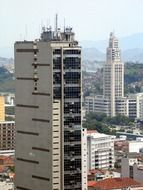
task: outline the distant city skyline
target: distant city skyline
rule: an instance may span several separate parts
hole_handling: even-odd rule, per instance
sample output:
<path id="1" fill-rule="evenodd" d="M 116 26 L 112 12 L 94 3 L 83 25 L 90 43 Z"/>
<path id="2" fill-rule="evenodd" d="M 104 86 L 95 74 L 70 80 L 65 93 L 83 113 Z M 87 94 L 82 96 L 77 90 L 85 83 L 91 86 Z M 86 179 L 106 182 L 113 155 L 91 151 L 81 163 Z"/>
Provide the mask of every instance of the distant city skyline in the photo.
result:
<path id="1" fill-rule="evenodd" d="M 0 43 L 0 49 L 7 47 L 13 47 L 14 42 L 18 40 L 32 40 L 39 37 L 40 32 L 41 33 L 42 26 L 47 26 L 49 25 L 54 26 L 54 20 L 56 12 L 59 16 L 59 27 L 64 28 L 64 19 L 65 21 L 65 26 L 72 26 L 75 33 L 76 33 L 76 37 L 79 41 L 86 40 L 92 40 L 94 41 L 107 39 L 110 32 L 115 30 L 115 33 L 119 38 L 137 33 L 143 33 L 143 14 L 142 10 L 143 2 L 142 0 L 88 0 L 81 1 L 81 0 L 69 2 L 65 0 L 58 1 L 58 0 L 41 0 L 29 0 L 22 1 L 16 0 L 10 1 L 6 0 L 1 2 L 0 19 L 1 28 Z M 1 50 L 0 55 L 1 57 Z"/>

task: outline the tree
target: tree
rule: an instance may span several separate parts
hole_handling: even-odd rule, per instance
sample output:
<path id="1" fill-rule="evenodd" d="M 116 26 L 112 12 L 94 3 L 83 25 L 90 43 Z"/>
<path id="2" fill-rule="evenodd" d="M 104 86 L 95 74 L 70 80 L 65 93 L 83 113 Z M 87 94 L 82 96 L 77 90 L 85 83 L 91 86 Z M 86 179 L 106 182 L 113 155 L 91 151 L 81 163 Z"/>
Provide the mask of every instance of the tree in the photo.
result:
<path id="1" fill-rule="evenodd" d="M 118 115 L 114 117 L 110 118 L 112 117 L 107 117 L 106 114 L 102 113 L 92 113 L 94 112 L 90 113 L 86 116 L 86 120 L 84 124 L 83 123 L 83 127 L 84 127 L 90 130 L 96 130 L 101 133 L 103 133 L 115 135 L 116 133 L 116 129 L 113 128 L 112 125 L 120 125 L 125 126 L 123 125 L 128 125 L 132 126 L 133 124 L 133 120 L 127 117 L 122 115 Z"/>

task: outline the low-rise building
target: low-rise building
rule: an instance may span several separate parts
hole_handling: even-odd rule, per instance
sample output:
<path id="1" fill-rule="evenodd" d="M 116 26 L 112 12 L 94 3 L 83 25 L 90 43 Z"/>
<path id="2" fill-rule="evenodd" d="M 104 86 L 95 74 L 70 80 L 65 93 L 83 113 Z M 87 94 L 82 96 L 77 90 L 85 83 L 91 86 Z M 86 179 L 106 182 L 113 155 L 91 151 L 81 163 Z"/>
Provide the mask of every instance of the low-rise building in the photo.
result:
<path id="1" fill-rule="evenodd" d="M 142 141 L 136 140 L 138 141 L 131 141 L 127 142 L 129 143 L 129 152 L 135 152 L 139 153 L 141 149 L 142 151 L 143 147 L 143 141 Z"/>
<path id="2" fill-rule="evenodd" d="M 134 158 L 133 156 L 131 157 L 132 156 L 124 157 L 122 159 L 121 172 L 121 176 L 124 177 L 128 177 L 132 178 L 137 181 L 141 183 L 143 182 L 143 164 L 142 160 L 140 156 L 134 155 Z"/>
<path id="3" fill-rule="evenodd" d="M 104 113 L 108 116 L 110 115 L 109 106 L 110 106 L 110 102 L 109 98 L 105 97 L 102 96 L 102 95 L 99 95 L 95 96 L 89 96 L 85 97 L 84 106 L 85 104 L 86 113 L 94 112 L 97 113 Z"/>
<path id="4" fill-rule="evenodd" d="M 87 157 L 88 165 L 88 170 L 91 170 L 96 168 L 99 169 L 109 169 L 114 168 L 114 161 L 115 163 L 114 154 L 114 140 L 112 136 L 104 134 L 99 133 L 95 131 L 88 131 L 87 134 L 87 153 L 88 159 Z"/>
<path id="5" fill-rule="evenodd" d="M 15 122 L 13 121 L 3 121 L 5 122 L 0 122 L 0 151 L 3 150 L 14 150 L 15 146 Z"/>
<path id="6" fill-rule="evenodd" d="M 143 139 L 143 135 L 139 134 L 130 133 L 126 132 L 122 132 L 118 131 L 117 133 L 116 131 L 116 136 L 117 138 L 124 137 L 124 139 L 129 140 L 135 140 L 136 141 L 138 139 Z"/>
<path id="7" fill-rule="evenodd" d="M 121 161 L 121 175 L 122 177 L 126 177 L 133 178 L 133 167 L 134 163 L 138 163 L 138 159 L 136 155 L 129 155 L 127 156 L 122 158 Z"/>
<path id="8" fill-rule="evenodd" d="M 136 118 L 142 120 L 143 120 L 143 93 L 137 93 L 135 94 L 131 94 L 127 97 L 120 97 L 116 98 L 115 103 L 115 113 L 116 115 L 119 114 L 127 116 L 134 119 Z M 99 113 L 104 113 L 108 116 L 110 116 L 110 111 L 111 113 L 110 106 L 110 99 L 107 97 L 102 96 L 104 95 L 98 95 L 96 96 L 89 96 L 85 97 L 85 104 L 86 113 L 92 112 Z"/>
<path id="9" fill-rule="evenodd" d="M 88 173 L 88 182 L 91 181 L 100 181 L 104 179 L 109 178 L 121 177 L 121 176 L 120 172 L 108 170 L 96 169 L 92 169 L 94 170 L 90 170 Z"/>

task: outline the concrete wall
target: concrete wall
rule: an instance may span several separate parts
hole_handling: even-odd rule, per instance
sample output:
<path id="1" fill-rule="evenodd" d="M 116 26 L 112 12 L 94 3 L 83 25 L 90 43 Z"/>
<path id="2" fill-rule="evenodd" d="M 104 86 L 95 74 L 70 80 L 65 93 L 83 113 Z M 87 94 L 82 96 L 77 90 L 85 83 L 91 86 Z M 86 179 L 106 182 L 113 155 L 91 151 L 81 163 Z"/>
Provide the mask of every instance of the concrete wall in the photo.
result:
<path id="1" fill-rule="evenodd" d="M 34 68 L 32 64 L 34 63 L 34 52 L 17 52 L 17 49 L 33 49 L 33 42 L 23 43 L 15 43 L 15 53 L 16 83 L 16 124 L 17 128 L 16 141 L 16 183 L 16 187 L 22 187 L 30 189 L 39 190 L 42 186 L 42 190 L 47 190 L 47 187 L 52 190 L 52 164 L 53 166 L 52 157 L 52 150 L 53 146 L 52 135 L 53 131 L 52 126 L 52 67 L 52 62 L 51 53 L 51 49 L 48 48 L 46 43 L 39 42 L 37 45 L 39 52 L 37 52 L 37 61 L 39 66 L 37 66 L 38 86 L 37 95 L 34 91 L 34 82 L 33 78 L 34 74 Z M 48 62 L 49 66 L 43 66 L 39 64 L 47 64 Z"/>
<path id="2" fill-rule="evenodd" d="M 143 142 L 141 141 L 137 142 L 139 141 L 129 141 L 129 152 L 135 152 L 139 153 L 140 149 L 143 148 Z"/>
<path id="3" fill-rule="evenodd" d="M 133 179 L 141 183 L 143 182 L 143 166 L 141 167 L 136 164 L 134 164 L 133 167 Z"/>

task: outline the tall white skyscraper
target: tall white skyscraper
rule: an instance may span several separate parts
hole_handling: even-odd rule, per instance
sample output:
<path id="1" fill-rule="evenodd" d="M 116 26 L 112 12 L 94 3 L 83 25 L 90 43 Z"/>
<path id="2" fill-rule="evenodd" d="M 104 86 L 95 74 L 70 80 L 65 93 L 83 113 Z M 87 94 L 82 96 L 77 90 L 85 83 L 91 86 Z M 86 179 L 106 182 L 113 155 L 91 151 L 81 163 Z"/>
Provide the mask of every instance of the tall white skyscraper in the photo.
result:
<path id="1" fill-rule="evenodd" d="M 116 102 L 118 99 L 119 98 L 123 98 L 124 96 L 124 65 L 121 61 L 121 52 L 118 46 L 118 40 L 115 36 L 114 33 L 110 33 L 109 43 L 109 47 L 107 48 L 106 59 L 106 63 L 104 66 L 104 72 L 103 77 L 104 75 L 103 84 L 103 93 L 104 97 L 109 98 L 110 105 L 109 110 L 110 116 L 112 117 L 116 115 Z"/>
<path id="2" fill-rule="evenodd" d="M 115 36 L 114 33 L 110 33 L 109 44 L 106 55 L 106 62 L 103 68 L 103 95 L 90 96 L 85 98 L 85 106 L 87 114 L 89 112 L 104 113 L 108 116 L 115 117 L 117 114 L 124 115 L 133 119 L 134 118 L 142 119 L 143 117 L 143 93 L 132 94 L 128 94 L 128 97 L 124 96 L 124 63 L 122 63 L 121 58 L 121 51 L 119 48 L 118 44 L 118 40 Z"/>

